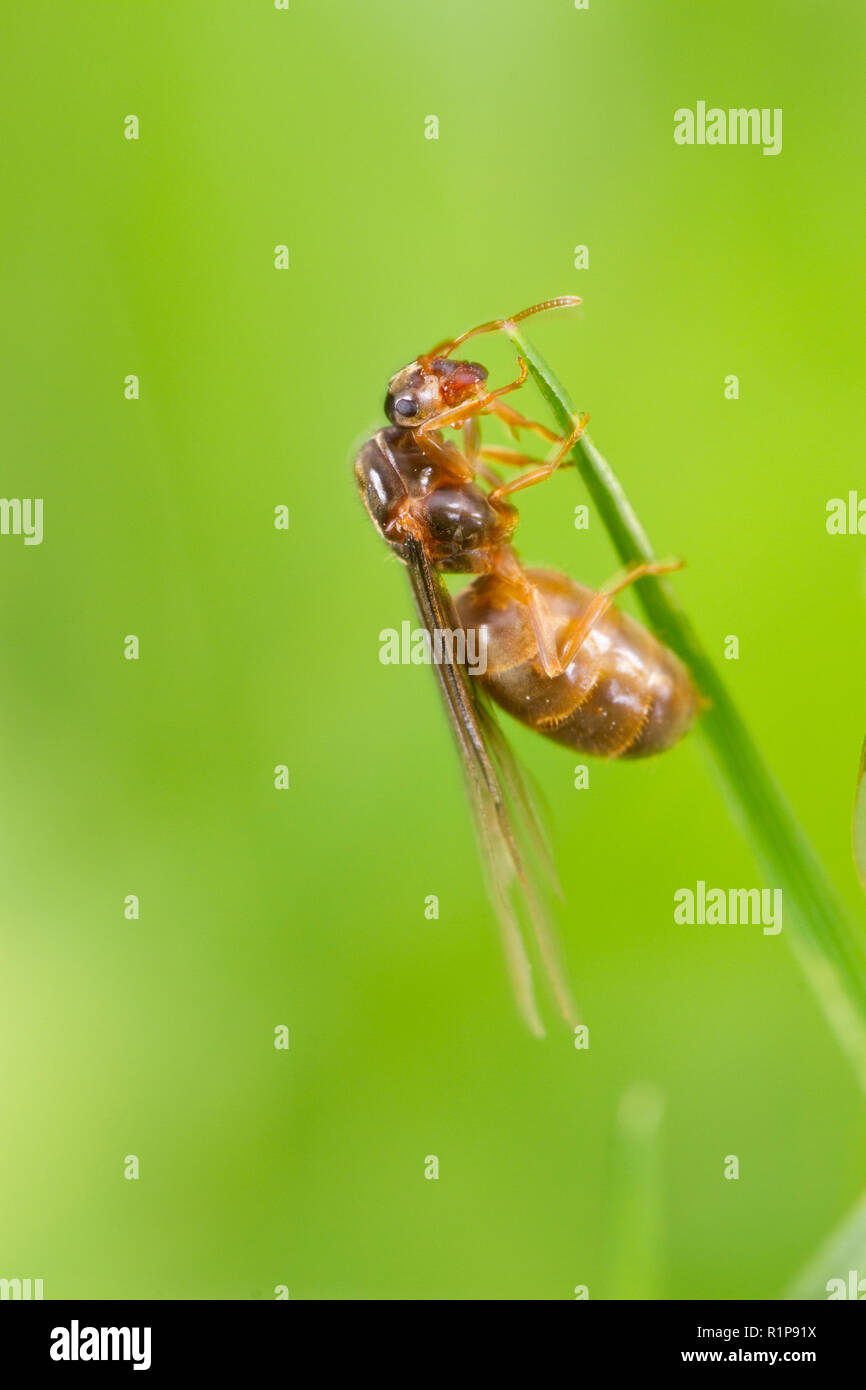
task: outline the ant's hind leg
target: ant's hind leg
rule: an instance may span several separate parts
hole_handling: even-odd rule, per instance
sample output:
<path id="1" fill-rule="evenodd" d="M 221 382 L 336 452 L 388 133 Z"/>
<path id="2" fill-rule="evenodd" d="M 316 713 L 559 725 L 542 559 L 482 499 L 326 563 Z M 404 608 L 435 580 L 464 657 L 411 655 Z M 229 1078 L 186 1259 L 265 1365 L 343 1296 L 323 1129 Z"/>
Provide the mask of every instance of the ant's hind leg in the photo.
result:
<path id="1" fill-rule="evenodd" d="M 650 576 L 658 576 L 679 571 L 685 567 L 685 561 L 678 558 L 662 560 L 644 561 L 628 567 L 603 586 L 601 592 L 611 599 L 638 580 Z"/>
<path id="2" fill-rule="evenodd" d="M 494 555 L 490 571 L 506 583 L 526 608 L 536 645 L 539 663 L 546 676 L 553 678 L 562 674 L 565 667 L 557 653 L 555 628 L 546 602 L 542 593 L 531 581 L 513 551 L 506 546 Z"/>
<path id="3" fill-rule="evenodd" d="M 614 597 L 637 580 L 652 575 L 661 575 L 677 571 L 684 567 L 684 561 L 677 559 L 643 562 L 629 569 L 604 586 L 593 598 L 583 615 L 567 626 L 558 656 L 563 668 L 567 668 L 594 627 L 612 605 Z"/>

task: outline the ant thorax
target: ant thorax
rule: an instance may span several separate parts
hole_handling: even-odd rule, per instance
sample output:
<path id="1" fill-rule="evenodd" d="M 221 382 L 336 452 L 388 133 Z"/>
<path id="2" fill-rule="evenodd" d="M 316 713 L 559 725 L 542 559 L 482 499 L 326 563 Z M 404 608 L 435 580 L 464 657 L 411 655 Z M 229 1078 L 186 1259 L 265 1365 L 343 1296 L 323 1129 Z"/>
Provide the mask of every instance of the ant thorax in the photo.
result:
<path id="1" fill-rule="evenodd" d="M 457 573 L 479 573 L 488 567 L 490 552 L 509 542 L 518 520 L 517 510 L 504 502 L 494 506 L 481 486 L 466 480 L 456 480 L 452 471 L 437 462 L 418 443 L 410 429 L 391 426 L 381 430 L 362 447 L 355 464 L 356 481 L 368 512 L 380 534 L 402 559 L 407 537 L 419 539 L 438 568 Z"/>

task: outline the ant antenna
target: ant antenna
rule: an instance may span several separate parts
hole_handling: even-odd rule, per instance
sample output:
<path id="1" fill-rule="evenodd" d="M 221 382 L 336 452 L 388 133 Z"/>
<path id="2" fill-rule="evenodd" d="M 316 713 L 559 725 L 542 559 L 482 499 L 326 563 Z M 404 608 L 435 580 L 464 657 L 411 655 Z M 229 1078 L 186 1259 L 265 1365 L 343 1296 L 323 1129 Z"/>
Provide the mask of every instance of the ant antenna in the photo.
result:
<path id="1" fill-rule="evenodd" d="M 581 298 L 574 296 L 563 296 L 542 301 L 506 318 L 495 319 L 474 327 L 455 338 L 442 341 L 424 356 L 427 361 L 435 356 L 449 356 L 456 348 L 469 339 L 480 334 L 503 330 L 507 325 L 515 323 L 539 313 L 555 309 L 576 307 L 582 303 Z"/>

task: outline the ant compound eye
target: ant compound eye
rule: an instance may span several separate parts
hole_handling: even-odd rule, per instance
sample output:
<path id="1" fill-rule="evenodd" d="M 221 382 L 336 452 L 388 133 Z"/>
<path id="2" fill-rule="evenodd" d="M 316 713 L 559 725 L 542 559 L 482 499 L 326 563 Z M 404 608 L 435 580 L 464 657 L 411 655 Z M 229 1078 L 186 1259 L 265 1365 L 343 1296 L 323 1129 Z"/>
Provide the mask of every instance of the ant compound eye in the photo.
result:
<path id="1" fill-rule="evenodd" d="M 417 401 L 410 397 L 401 397 L 396 400 L 394 408 L 396 413 L 403 418 L 411 418 L 418 414 L 418 405 Z"/>

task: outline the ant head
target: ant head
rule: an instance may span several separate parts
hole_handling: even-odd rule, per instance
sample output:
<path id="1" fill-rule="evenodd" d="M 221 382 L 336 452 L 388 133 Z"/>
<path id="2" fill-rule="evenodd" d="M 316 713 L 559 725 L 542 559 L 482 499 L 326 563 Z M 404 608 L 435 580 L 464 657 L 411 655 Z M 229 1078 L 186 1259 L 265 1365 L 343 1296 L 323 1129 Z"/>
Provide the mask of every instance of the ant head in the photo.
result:
<path id="1" fill-rule="evenodd" d="M 385 401 L 385 413 L 392 424 L 412 428 L 416 428 L 448 410 L 481 395 L 487 378 L 487 369 L 476 362 L 452 361 L 446 357 L 422 357 L 395 374 L 390 380 Z"/>

